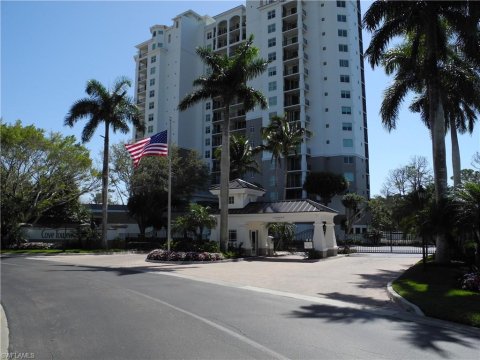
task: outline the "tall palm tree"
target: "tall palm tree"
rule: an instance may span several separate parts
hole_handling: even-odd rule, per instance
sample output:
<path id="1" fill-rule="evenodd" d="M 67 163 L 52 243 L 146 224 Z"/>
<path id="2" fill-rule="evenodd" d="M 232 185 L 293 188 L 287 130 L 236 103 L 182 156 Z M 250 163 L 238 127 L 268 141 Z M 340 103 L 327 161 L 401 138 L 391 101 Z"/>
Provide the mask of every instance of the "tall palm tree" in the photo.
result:
<path id="1" fill-rule="evenodd" d="M 460 154 L 457 133 L 473 132 L 474 124 L 477 119 L 477 114 L 480 110 L 480 75 L 474 70 L 472 62 L 468 61 L 451 46 L 448 50 L 446 60 L 439 66 L 440 90 L 441 98 L 445 114 L 445 127 L 450 129 L 452 148 L 453 175 L 455 188 L 460 184 Z M 412 51 L 412 40 L 410 36 L 406 42 L 388 51 L 382 58 L 382 64 L 389 75 L 397 71 L 393 84 L 386 90 L 381 109 L 382 121 L 387 128 L 391 129 L 396 120 L 398 109 L 403 99 L 403 88 L 415 91 L 418 95 L 409 107 L 412 112 L 419 112 L 426 126 L 430 129 L 428 98 L 426 79 L 410 60 L 410 55 Z"/>
<path id="2" fill-rule="evenodd" d="M 217 54 L 206 48 L 197 48 L 196 52 L 211 71 L 209 75 L 202 76 L 193 81 L 193 85 L 199 88 L 186 96 L 179 104 L 179 110 L 183 111 L 200 101 L 208 99 L 219 99 L 223 108 L 222 139 L 220 190 L 220 243 L 222 251 L 228 248 L 228 209 L 230 161 L 230 108 L 232 104 L 243 102 L 245 112 L 251 111 L 257 104 L 263 109 L 267 109 L 267 102 L 262 93 L 247 85 L 247 81 L 251 80 L 263 73 L 266 69 L 268 62 L 258 57 L 259 51 L 253 44 L 253 34 L 248 40 L 239 46 L 234 55 L 230 57 L 225 54 Z"/>
<path id="3" fill-rule="evenodd" d="M 297 147 L 303 142 L 306 130 L 294 123 L 290 123 L 286 117 L 273 116 L 268 127 L 262 129 L 262 137 L 265 143 L 261 148 L 272 153 L 271 161 L 275 161 L 275 171 L 277 174 L 277 165 L 282 166 L 282 158 L 284 164 L 283 168 L 284 184 L 284 188 L 283 199 L 286 199 L 287 175 L 287 157 L 293 153 L 297 156 Z"/>
<path id="4" fill-rule="evenodd" d="M 413 38 L 410 61 L 421 70 L 426 79 L 426 85 L 429 103 L 429 116 L 434 164 L 435 192 L 435 198 L 438 207 L 443 207 L 447 194 L 447 180 L 445 138 L 445 117 L 440 91 L 439 64 L 445 59 L 449 41 L 449 37 L 455 37 L 458 46 L 466 58 L 473 59 L 479 64 L 480 54 L 480 44 L 478 40 L 478 21 L 480 14 L 476 1 L 409 1 L 377 0 L 370 7 L 365 14 L 363 22 L 364 27 L 373 33 L 371 42 L 365 53 L 372 67 L 378 66 L 391 40 L 396 37 L 410 34 Z M 449 257 L 448 243 L 445 234 L 438 234 L 437 241 L 436 262 L 449 262 Z M 404 95 L 408 92 L 409 88 L 404 88 L 399 92 Z M 420 46 L 425 47 L 421 52 Z M 448 34 L 446 28 L 450 30 Z"/>
<path id="5" fill-rule="evenodd" d="M 129 128 L 128 123 L 131 122 L 139 131 L 143 131 L 144 126 L 140 119 L 140 113 L 132 98 L 127 93 L 128 89 L 131 85 L 131 81 L 124 77 L 119 77 L 114 83 L 110 90 L 98 81 L 93 79 L 88 81 L 85 90 L 89 97 L 78 100 L 72 105 L 65 119 L 64 124 L 71 127 L 78 121 L 84 118 L 89 119 L 82 131 L 82 142 L 89 142 L 100 123 L 105 123 L 104 140 L 102 182 L 102 235 L 103 245 L 107 248 L 107 228 L 109 161 L 109 132 L 111 126 L 114 132 L 119 131 L 125 134 L 129 132 Z"/>
<path id="6" fill-rule="evenodd" d="M 248 139 L 242 136 L 237 136 L 232 134 L 230 138 L 230 180 L 243 177 L 248 172 L 259 173 L 259 166 L 255 158 L 256 151 L 252 147 Z M 221 147 L 217 147 L 214 154 L 217 159 L 221 159 Z"/>

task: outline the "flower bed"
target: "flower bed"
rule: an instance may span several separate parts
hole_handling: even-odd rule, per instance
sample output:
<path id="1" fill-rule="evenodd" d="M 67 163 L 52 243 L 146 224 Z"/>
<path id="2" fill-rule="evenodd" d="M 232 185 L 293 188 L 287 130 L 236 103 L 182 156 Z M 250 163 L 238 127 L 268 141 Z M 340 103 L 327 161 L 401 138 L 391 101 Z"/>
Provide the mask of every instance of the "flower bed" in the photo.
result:
<path id="1" fill-rule="evenodd" d="M 58 245 L 54 243 L 34 242 L 24 242 L 26 243 L 21 243 L 12 245 L 8 248 L 10 249 L 15 250 L 44 250 L 57 249 Z"/>
<path id="2" fill-rule="evenodd" d="M 150 252 L 147 256 L 147 260 L 170 261 L 214 261 L 223 260 L 224 258 L 223 254 L 219 253 L 199 252 L 184 252 L 170 251 L 159 249 L 157 249 Z"/>

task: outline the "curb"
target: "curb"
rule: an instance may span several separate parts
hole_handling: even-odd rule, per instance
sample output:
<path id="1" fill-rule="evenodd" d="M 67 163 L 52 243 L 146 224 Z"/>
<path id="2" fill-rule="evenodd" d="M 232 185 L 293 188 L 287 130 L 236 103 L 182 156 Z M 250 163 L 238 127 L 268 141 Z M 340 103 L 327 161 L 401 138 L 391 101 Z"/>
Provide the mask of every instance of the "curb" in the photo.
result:
<path id="1" fill-rule="evenodd" d="M 9 332 L 7 319 L 3 308 L 1 304 L 0 305 L 0 334 L 1 332 L 0 339 L 0 353 L 3 359 L 4 354 L 8 354 L 9 342 Z"/>
<path id="2" fill-rule="evenodd" d="M 425 317 L 425 315 L 419 307 L 412 303 L 407 300 L 401 296 L 393 289 L 392 284 L 395 280 L 391 281 L 387 284 L 387 290 L 390 300 L 398 305 L 403 309 L 407 311 L 407 312 L 414 313 L 419 316 Z"/>

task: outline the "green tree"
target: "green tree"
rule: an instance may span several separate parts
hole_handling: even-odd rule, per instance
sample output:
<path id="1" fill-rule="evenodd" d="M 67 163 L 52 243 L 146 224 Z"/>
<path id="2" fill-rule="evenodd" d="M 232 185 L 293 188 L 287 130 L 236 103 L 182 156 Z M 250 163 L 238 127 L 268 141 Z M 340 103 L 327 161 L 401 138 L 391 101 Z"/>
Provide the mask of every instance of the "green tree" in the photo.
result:
<path id="1" fill-rule="evenodd" d="M 344 195 L 342 199 L 342 203 L 345 208 L 346 222 L 346 236 L 352 233 L 352 228 L 355 223 L 361 216 L 363 212 L 366 199 L 360 195 L 353 193 L 349 193 Z"/>
<path id="2" fill-rule="evenodd" d="M 202 236 L 205 229 L 211 229 L 215 227 L 217 223 L 215 217 L 210 214 L 210 210 L 209 206 L 205 207 L 199 204 L 191 203 L 189 205 L 188 212 L 183 216 L 178 217 L 175 222 L 174 227 L 175 228 L 184 232 L 191 231 L 196 235 L 198 243 L 202 240 Z"/>
<path id="3" fill-rule="evenodd" d="M 428 99 L 429 116 L 434 164 L 435 197 L 438 208 L 443 207 L 447 196 L 447 176 L 445 142 L 445 118 L 440 89 L 439 64 L 445 60 L 448 48 L 449 38 L 456 38 L 459 49 L 466 58 L 474 60 L 476 64 L 480 64 L 480 43 L 478 39 L 478 20 L 480 16 L 477 5 L 472 1 L 413 1 L 409 2 L 387 1 L 375 1 L 366 12 L 363 21 L 364 27 L 369 31 L 373 32 L 371 43 L 366 51 L 366 55 L 372 67 L 379 65 L 390 41 L 397 36 L 412 36 L 412 50 L 410 56 L 411 64 L 417 68 L 425 76 Z M 437 240 L 436 262 L 449 262 L 448 242 L 446 234 L 438 234 Z M 404 95 L 411 88 L 405 87 L 398 95 Z M 395 121 L 389 124 L 390 129 L 395 128 Z M 405 74 L 397 73 L 397 77 Z M 448 27 L 450 33 L 445 32 Z"/>
<path id="4" fill-rule="evenodd" d="M 480 265 L 480 183 L 466 183 L 461 187 L 457 188 L 454 194 L 454 203 L 456 221 L 462 232 L 466 233 L 471 232 L 471 233 L 475 242 L 476 252 L 476 261 L 477 265 Z"/>
<path id="5" fill-rule="evenodd" d="M 250 143 L 249 140 L 242 136 L 231 135 L 230 140 L 230 180 L 243 177 L 248 172 L 259 173 L 258 169 L 259 165 L 255 159 L 255 152 Z M 216 147 L 214 155 L 217 159 L 221 159 L 221 147 Z"/>
<path id="6" fill-rule="evenodd" d="M 130 154 L 125 149 L 125 142 L 119 142 L 121 143 L 113 144 L 110 148 L 110 155 L 111 157 L 109 173 L 112 186 L 122 204 L 126 204 L 131 193 L 130 185 L 130 181 L 133 175 L 134 169 Z"/>
<path id="7" fill-rule="evenodd" d="M 268 232 L 273 236 L 274 244 L 274 251 L 282 250 L 289 247 L 295 237 L 295 231 L 296 227 L 295 224 L 286 222 L 279 222 L 275 223 L 268 223 L 267 226 Z"/>
<path id="8" fill-rule="evenodd" d="M 340 194 L 348 189 L 348 182 L 343 175 L 333 173 L 329 172 L 312 172 L 308 173 L 303 187 L 309 194 L 319 195 L 322 200 L 322 202 L 326 207 L 329 204 L 334 196 Z"/>
<path id="9" fill-rule="evenodd" d="M 460 177 L 461 175 L 461 183 L 480 183 L 480 171 L 478 171 L 471 169 L 462 169 L 461 172 Z"/>
<path id="10" fill-rule="evenodd" d="M 98 81 L 93 79 L 88 81 L 85 90 L 89 97 L 78 100 L 71 107 L 65 119 L 65 125 L 72 127 L 79 119 L 87 118 L 88 121 L 83 129 L 82 136 L 83 143 L 90 141 L 97 127 L 103 122 L 105 126 L 104 137 L 102 181 L 102 239 L 105 247 L 107 247 L 108 206 L 109 154 L 109 143 L 110 125 L 114 132 L 119 131 L 125 134 L 129 132 L 129 128 L 128 123 L 131 122 L 139 130 L 143 130 L 144 126 L 140 119 L 140 113 L 132 98 L 128 96 L 127 91 L 131 85 L 131 81 L 124 77 L 116 79 L 110 91 L 102 84 Z"/>
<path id="11" fill-rule="evenodd" d="M 284 159 L 283 173 L 284 181 L 284 188 L 283 199 L 286 199 L 287 177 L 287 157 L 293 154 L 297 155 L 297 149 L 303 141 L 306 133 L 306 130 L 295 123 L 291 123 L 284 117 L 274 116 L 267 127 L 262 129 L 262 137 L 265 142 L 260 148 L 271 153 L 272 155 L 271 161 L 275 161 L 275 171 L 277 174 L 277 163 L 280 167 L 283 159 Z M 277 187 L 278 183 L 274 186 Z"/>
<path id="12" fill-rule="evenodd" d="M 79 201 L 79 197 L 98 188 L 99 183 L 98 173 L 93 169 L 88 149 L 78 144 L 73 136 L 65 137 L 58 133 L 52 133 L 46 136 L 43 130 L 32 126 L 24 126 L 18 121 L 13 125 L 1 124 L 0 133 L 0 141 L 2 145 L 2 150 L 0 155 L 1 199 L 1 226 L 2 244 L 6 245 L 9 241 L 13 240 L 18 231 L 18 223 L 26 223 L 35 224 L 41 220 L 52 223 L 65 222 L 81 222 L 83 219 L 81 215 L 82 210 Z"/>
<path id="13" fill-rule="evenodd" d="M 128 208 L 131 215 L 137 222 L 139 226 L 141 235 L 145 236 L 145 229 L 150 226 L 160 228 L 165 225 L 164 214 L 167 209 L 168 197 L 168 157 L 147 157 L 142 159 L 139 166 L 134 172 L 130 182 L 131 195 L 128 201 Z M 195 151 L 182 150 L 175 147 L 170 148 L 172 163 L 172 207 L 186 205 L 194 192 L 204 188 L 208 179 L 208 169 Z"/>
<path id="14" fill-rule="evenodd" d="M 248 40 L 240 45 L 232 57 L 225 54 L 218 54 L 207 48 L 197 48 L 196 52 L 207 67 L 211 70 L 209 75 L 198 78 L 192 84 L 200 88 L 186 96 L 179 104 L 179 109 L 183 111 L 200 101 L 208 99 L 218 99 L 223 109 L 222 134 L 222 154 L 220 164 L 221 171 L 220 188 L 220 242 L 222 250 L 227 250 L 228 244 L 228 210 L 230 163 L 230 106 L 242 101 L 245 112 L 251 111 L 257 104 L 263 109 L 267 109 L 267 102 L 262 93 L 246 85 L 248 81 L 263 73 L 266 69 L 268 62 L 258 57 L 259 51 L 253 44 L 253 34 Z"/>

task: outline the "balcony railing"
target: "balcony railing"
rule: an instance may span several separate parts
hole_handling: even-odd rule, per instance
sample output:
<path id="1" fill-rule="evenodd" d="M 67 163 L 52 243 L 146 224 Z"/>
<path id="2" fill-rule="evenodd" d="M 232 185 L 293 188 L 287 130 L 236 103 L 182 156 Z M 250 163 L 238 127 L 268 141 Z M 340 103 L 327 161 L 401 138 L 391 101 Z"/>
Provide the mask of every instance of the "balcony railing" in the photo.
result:
<path id="1" fill-rule="evenodd" d="M 283 33 L 284 32 L 298 28 L 297 27 L 297 23 L 287 23 L 289 24 L 284 24 L 282 28 Z"/>

